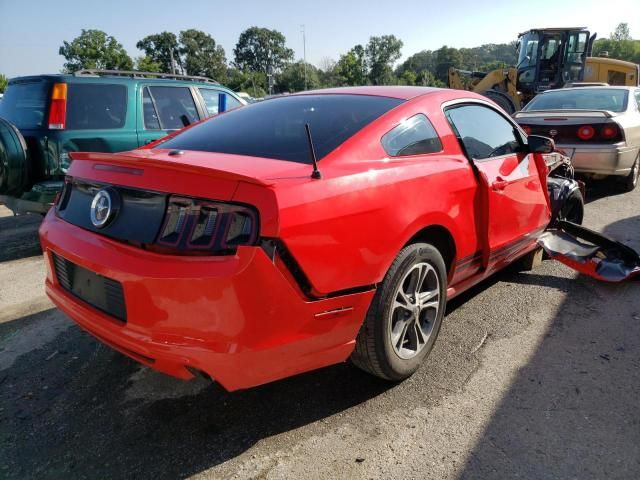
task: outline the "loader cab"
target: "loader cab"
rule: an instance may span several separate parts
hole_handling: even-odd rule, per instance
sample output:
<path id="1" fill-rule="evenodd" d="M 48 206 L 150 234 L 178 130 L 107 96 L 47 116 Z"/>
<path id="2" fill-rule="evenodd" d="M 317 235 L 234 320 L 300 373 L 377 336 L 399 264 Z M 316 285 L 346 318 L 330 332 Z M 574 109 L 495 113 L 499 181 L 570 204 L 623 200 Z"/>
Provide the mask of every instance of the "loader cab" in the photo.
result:
<path id="1" fill-rule="evenodd" d="M 551 89 L 562 88 L 566 83 L 583 81 L 586 59 L 590 52 L 595 35 L 591 36 L 589 31 L 582 27 L 561 29 L 536 29 L 520 34 L 518 43 L 517 88 L 522 94 L 525 102 L 540 92 Z"/>

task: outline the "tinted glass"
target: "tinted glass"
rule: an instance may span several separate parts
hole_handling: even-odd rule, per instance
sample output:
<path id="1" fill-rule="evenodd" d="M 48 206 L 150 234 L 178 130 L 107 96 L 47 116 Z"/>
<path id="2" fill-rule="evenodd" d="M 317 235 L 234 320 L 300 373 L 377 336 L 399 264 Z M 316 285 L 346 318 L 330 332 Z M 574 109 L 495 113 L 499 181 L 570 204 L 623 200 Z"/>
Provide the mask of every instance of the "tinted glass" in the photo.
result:
<path id="1" fill-rule="evenodd" d="M 38 128 L 43 126 L 47 111 L 50 84 L 42 80 L 19 83 L 11 83 L 0 102 L 0 117 L 7 119 L 17 127 L 21 129 Z"/>
<path id="2" fill-rule="evenodd" d="M 113 129 L 123 127 L 126 119 L 127 105 L 127 90 L 124 85 L 102 84 L 83 84 L 69 83 L 68 87 L 67 100 L 67 113 L 66 128 L 75 130 L 88 129 Z"/>
<path id="3" fill-rule="evenodd" d="M 640 90 L 636 90 L 635 94 L 635 98 L 637 103 L 638 109 L 640 109 Z"/>
<path id="4" fill-rule="evenodd" d="M 229 110 L 237 108 L 243 105 L 236 99 L 230 95 L 226 94 L 226 102 L 227 102 L 226 106 L 227 110 Z"/>
<path id="5" fill-rule="evenodd" d="M 570 90 L 557 90 L 544 93 L 537 96 L 525 106 L 524 111 L 539 110 L 606 110 L 616 112 L 621 112 L 626 109 L 628 93 L 628 90 L 607 88 L 587 87 L 582 89 Z"/>
<path id="6" fill-rule="evenodd" d="M 150 86 L 149 89 L 154 100 L 162 130 L 173 130 L 180 129 L 199 120 L 195 104 L 190 90 L 185 87 L 176 87 Z"/>
<path id="7" fill-rule="evenodd" d="M 144 88 L 143 93 L 143 114 L 144 128 L 152 130 L 157 130 L 161 129 L 160 124 L 156 110 L 149 92 L 148 88 Z"/>
<path id="8" fill-rule="evenodd" d="M 219 91 L 211 89 L 200 89 L 200 92 L 203 98 L 209 116 L 216 115 L 219 113 Z"/>
<path id="9" fill-rule="evenodd" d="M 446 114 L 461 140 L 469 157 L 476 159 L 484 159 L 517 152 L 520 145 L 516 138 L 513 125 L 499 114 L 490 108 L 478 105 L 465 105 L 447 110 Z"/>
<path id="10" fill-rule="evenodd" d="M 191 150 L 226 153 L 286 160 L 303 163 L 311 163 L 309 147 L 304 124 L 310 124 L 317 158 L 321 159 L 369 123 L 399 104 L 403 101 L 393 98 L 359 95 L 301 95 L 278 98 L 257 103 L 214 117 L 160 144 L 157 148 Z"/>
<path id="11" fill-rule="evenodd" d="M 406 120 L 382 137 L 382 144 L 386 152 L 391 156 L 403 156 L 423 154 L 438 152 L 442 150 L 442 146 L 439 138 L 432 125 L 424 114 L 418 114 Z"/>

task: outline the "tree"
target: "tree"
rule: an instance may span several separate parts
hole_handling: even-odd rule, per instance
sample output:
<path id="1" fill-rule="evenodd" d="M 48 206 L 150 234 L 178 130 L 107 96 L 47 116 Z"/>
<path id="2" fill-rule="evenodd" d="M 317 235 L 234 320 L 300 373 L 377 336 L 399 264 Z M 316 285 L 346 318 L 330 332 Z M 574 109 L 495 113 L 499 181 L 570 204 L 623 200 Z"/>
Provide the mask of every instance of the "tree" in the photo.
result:
<path id="1" fill-rule="evenodd" d="M 337 65 L 338 65 L 336 61 L 328 57 L 323 57 L 320 62 L 318 73 L 321 85 L 321 87 L 333 87 L 337 86 L 342 85 L 341 77 L 338 71 Z"/>
<path id="2" fill-rule="evenodd" d="M 437 79 L 444 83 L 448 83 L 448 71 L 450 67 L 460 68 L 462 64 L 462 56 L 457 49 L 448 47 L 445 45 L 434 52 L 436 56 L 437 62 L 435 74 Z"/>
<path id="3" fill-rule="evenodd" d="M 225 52 L 222 46 L 216 44 L 215 40 L 208 34 L 202 31 L 192 29 L 181 31 L 179 36 L 180 48 L 180 52 L 184 57 L 183 64 L 188 75 L 204 76 L 216 79 L 219 81 L 224 81 L 227 69 Z"/>
<path id="4" fill-rule="evenodd" d="M 8 79 L 5 75 L 1 74 L 0 75 L 0 93 L 4 93 L 5 89 L 6 90 L 8 83 Z"/>
<path id="5" fill-rule="evenodd" d="M 610 39 L 616 41 L 625 41 L 632 40 L 630 33 L 629 28 L 627 23 L 619 23 L 614 32 L 610 34 Z"/>
<path id="6" fill-rule="evenodd" d="M 146 56 L 141 56 L 136 59 L 136 70 L 144 72 L 161 72 L 161 65 L 153 61 L 150 57 Z"/>
<path id="7" fill-rule="evenodd" d="M 389 82 L 393 77 L 393 64 L 400 58 L 403 42 L 393 35 L 385 35 L 378 37 L 371 37 L 365 49 L 369 71 L 368 78 L 373 85 L 381 85 Z"/>
<path id="8" fill-rule="evenodd" d="M 277 77 L 277 89 L 281 92 L 295 92 L 305 90 L 305 64 L 301 59 L 300 61 L 287 65 Z M 320 80 L 317 67 L 307 63 L 306 68 L 307 89 L 315 89 L 320 87 Z"/>
<path id="9" fill-rule="evenodd" d="M 121 44 L 114 37 L 107 35 L 104 31 L 90 29 L 88 30 L 82 29 L 81 34 L 70 42 L 64 41 L 62 46 L 59 49 L 59 54 L 65 58 L 64 70 L 67 72 L 73 72 L 82 69 L 132 70 L 133 66 L 133 62 Z"/>
<path id="10" fill-rule="evenodd" d="M 164 31 L 158 34 L 149 35 L 137 42 L 136 47 L 145 52 L 145 55 L 154 63 L 159 64 L 161 73 L 167 73 L 184 72 L 180 56 L 180 50 L 176 36 L 173 33 Z"/>
<path id="11" fill-rule="evenodd" d="M 229 68 L 227 72 L 227 77 L 226 86 L 235 91 L 241 92 L 246 92 L 251 96 L 257 98 L 263 97 L 266 95 L 266 91 L 263 87 L 266 83 L 266 74 L 259 72 L 244 72 L 235 68 Z"/>
<path id="12" fill-rule="evenodd" d="M 345 85 L 353 85 L 358 86 L 367 84 L 367 74 L 368 76 L 367 61 L 365 55 L 365 49 L 361 45 L 357 45 L 345 54 L 341 56 L 336 66 L 336 72 L 340 78 L 340 84 Z"/>
<path id="13" fill-rule="evenodd" d="M 278 73 L 293 57 L 293 50 L 286 47 L 286 40 L 283 34 L 275 30 L 271 30 L 254 26 L 242 32 L 234 50 L 234 63 L 237 68 L 244 71 L 262 72 L 266 75 Z"/>

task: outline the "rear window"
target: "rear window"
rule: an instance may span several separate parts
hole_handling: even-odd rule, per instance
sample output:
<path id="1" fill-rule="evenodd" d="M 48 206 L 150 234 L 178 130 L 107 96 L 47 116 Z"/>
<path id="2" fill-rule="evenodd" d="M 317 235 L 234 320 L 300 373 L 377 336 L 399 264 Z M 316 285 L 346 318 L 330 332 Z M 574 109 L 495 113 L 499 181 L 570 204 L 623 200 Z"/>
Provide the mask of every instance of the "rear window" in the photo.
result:
<path id="1" fill-rule="evenodd" d="M 39 128 L 43 126 L 47 110 L 50 84 L 42 79 L 34 81 L 11 83 L 0 102 L 0 117 L 4 118 L 12 123 L 20 129 L 30 129 Z"/>
<path id="2" fill-rule="evenodd" d="M 404 101 L 399 99 L 364 95 L 302 95 L 277 98 L 254 104 L 216 116 L 160 144 L 157 148 L 205 151 L 278 159 L 310 164 L 311 160 L 305 125 L 310 124 L 316 155 L 320 160 L 365 126 Z"/>
<path id="3" fill-rule="evenodd" d="M 577 90 L 558 90 L 541 94 L 537 96 L 523 109 L 524 111 L 539 110 L 605 110 L 615 112 L 621 112 L 626 110 L 628 94 L 627 90 L 619 89 L 587 87 Z"/>
<path id="4" fill-rule="evenodd" d="M 114 129 L 124 127 L 127 109 L 127 90 L 125 85 L 103 84 L 87 84 L 69 83 L 68 91 L 66 128 L 73 130 L 96 129 Z"/>

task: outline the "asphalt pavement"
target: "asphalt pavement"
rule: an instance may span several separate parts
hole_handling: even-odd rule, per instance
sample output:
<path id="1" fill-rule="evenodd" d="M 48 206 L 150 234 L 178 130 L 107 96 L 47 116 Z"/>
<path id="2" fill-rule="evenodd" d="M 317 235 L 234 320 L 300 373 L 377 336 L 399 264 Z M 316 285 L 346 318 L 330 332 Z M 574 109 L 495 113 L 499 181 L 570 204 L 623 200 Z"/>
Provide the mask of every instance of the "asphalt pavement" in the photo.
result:
<path id="1" fill-rule="evenodd" d="M 100 344 L 53 307 L 43 293 L 44 268 L 37 240 L 38 216 L 13 217 L 0 206 L 0 478 L 154 478 L 278 478 L 563 479 L 640 479 L 640 281 L 609 285 L 579 275 L 555 261 L 546 261 L 533 272 L 504 271 L 450 303 L 438 342 L 427 362 L 411 379 L 399 384 L 385 383 L 345 363 L 245 391 L 230 393 L 202 379 L 185 383 L 150 370 Z M 640 251 L 640 192 L 609 195 L 611 184 L 603 183 L 590 190 L 584 224 L 620 240 Z"/>

